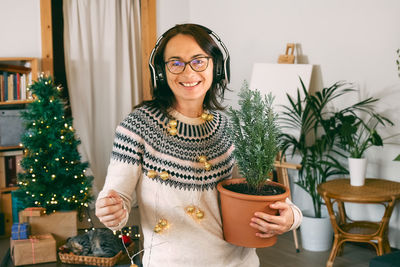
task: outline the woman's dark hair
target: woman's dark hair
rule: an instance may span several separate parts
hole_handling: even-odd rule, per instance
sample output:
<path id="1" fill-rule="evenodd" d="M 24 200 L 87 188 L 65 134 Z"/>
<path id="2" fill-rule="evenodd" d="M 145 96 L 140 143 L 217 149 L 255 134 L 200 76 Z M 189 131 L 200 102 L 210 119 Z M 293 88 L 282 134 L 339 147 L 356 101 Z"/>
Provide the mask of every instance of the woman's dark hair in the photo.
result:
<path id="1" fill-rule="evenodd" d="M 213 81 L 210 88 L 207 92 L 203 104 L 203 108 L 211 110 L 224 110 L 224 109 L 219 100 L 223 100 L 224 94 L 227 84 L 225 79 L 216 79 L 217 75 L 217 68 L 223 68 L 224 61 L 223 54 L 214 40 L 203 26 L 195 24 L 179 24 L 165 32 L 159 42 L 154 53 L 154 67 L 158 76 L 158 72 L 162 72 L 163 82 L 158 81 L 156 87 L 154 86 L 154 82 L 151 82 L 151 88 L 152 100 L 148 101 L 143 101 L 139 106 L 147 105 L 159 108 L 164 114 L 168 116 L 167 111 L 175 102 L 175 97 L 166 80 L 166 70 L 164 56 L 166 46 L 170 39 L 179 34 L 188 35 L 192 36 L 200 47 L 209 55 L 212 57 L 214 67 L 213 70 Z"/>

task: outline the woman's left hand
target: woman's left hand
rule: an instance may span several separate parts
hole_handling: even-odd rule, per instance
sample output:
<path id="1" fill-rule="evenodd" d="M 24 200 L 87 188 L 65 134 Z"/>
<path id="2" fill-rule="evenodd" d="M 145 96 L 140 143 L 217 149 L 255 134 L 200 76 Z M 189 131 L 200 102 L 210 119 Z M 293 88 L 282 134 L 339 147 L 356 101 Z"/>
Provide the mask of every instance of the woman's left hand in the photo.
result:
<path id="1" fill-rule="evenodd" d="M 260 231 L 259 233 L 256 233 L 256 236 L 263 238 L 268 238 L 278 234 L 282 234 L 288 231 L 291 227 L 294 221 L 294 216 L 292 208 L 285 202 L 279 202 L 281 201 L 270 204 L 270 208 L 279 210 L 279 215 L 270 215 L 263 212 L 256 212 L 250 222 L 250 226 Z"/>

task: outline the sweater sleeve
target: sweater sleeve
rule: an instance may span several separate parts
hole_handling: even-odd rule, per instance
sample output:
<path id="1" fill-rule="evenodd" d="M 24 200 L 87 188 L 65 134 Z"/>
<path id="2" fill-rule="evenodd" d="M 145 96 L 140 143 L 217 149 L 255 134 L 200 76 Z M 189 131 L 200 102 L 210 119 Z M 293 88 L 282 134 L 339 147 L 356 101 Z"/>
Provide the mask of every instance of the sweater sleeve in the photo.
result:
<path id="1" fill-rule="evenodd" d="M 124 207 L 127 211 L 127 215 L 118 226 L 114 227 L 108 227 L 112 230 L 119 230 L 123 228 L 127 223 L 129 214 L 132 206 L 136 205 L 136 196 L 135 189 L 140 176 L 141 176 L 141 167 L 137 165 L 128 164 L 114 161 L 111 161 L 108 167 L 106 179 L 104 186 L 98 196 L 98 199 L 106 197 L 109 191 L 112 190 L 116 191 L 121 197 L 123 200 Z"/>
<path id="2" fill-rule="evenodd" d="M 300 225 L 302 221 L 303 216 L 302 213 L 298 207 L 294 204 L 293 203 L 289 198 L 286 198 L 286 202 L 292 209 L 294 217 L 294 220 L 292 225 L 289 231 L 292 230 L 297 229 Z"/>
<path id="3" fill-rule="evenodd" d="M 108 227 L 112 230 L 119 230 L 126 225 L 132 205 L 136 205 L 136 195 L 135 190 L 138 182 L 142 175 L 142 168 L 143 142 L 142 138 L 133 131 L 127 127 L 127 120 L 125 120 L 117 127 L 112 151 L 110 163 L 108 167 L 104 186 L 98 196 L 98 199 L 106 197 L 110 190 L 114 190 L 120 195 L 123 200 L 124 207 L 127 211 L 127 216 L 115 227 Z"/>

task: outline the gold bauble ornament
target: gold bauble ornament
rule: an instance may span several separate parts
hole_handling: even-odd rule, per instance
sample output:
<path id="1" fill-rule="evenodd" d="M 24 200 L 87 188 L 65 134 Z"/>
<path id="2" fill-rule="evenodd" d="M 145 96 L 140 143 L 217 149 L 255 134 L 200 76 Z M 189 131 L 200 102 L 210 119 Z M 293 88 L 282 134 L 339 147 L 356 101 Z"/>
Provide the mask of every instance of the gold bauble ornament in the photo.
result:
<path id="1" fill-rule="evenodd" d="M 168 124 L 170 126 L 168 127 L 175 128 L 177 127 L 177 121 L 175 120 L 170 120 Z"/>
<path id="2" fill-rule="evenodd" d="M 199 219 L 202 219 L 204 216 L 204 212 L 200 210 L 196 210 L 195 215 L 196 213 L 196 217 Z"/>
<path id="3" fill-rule="evenodd" d="M 206 162 L 205 161 L 204 166 L 205 170 L 207 171 L 211 170 L 212 166 L 210 163 Z"/>
<path id="4" fill-rule="evenodd" d="M 162 231 L 162 227 L 158 224 L 154 227 L 154 232 L 156 233 L 160 233 Z"/>
<path id="5" fill-rule="evenodd" d="M 169 173 L 166 171 L 164 171 L 160 173 L 160 178 L 163 180 L 167 180 L 169 177 Z"/>
<path id="6" fill-rule="evenodd" d="M 169 128 L 168 131 L 169 134 L 173 136 L 175 136 L 177 133 L 177 129 L 175 128 Z"/>
<path id="7" fill-rule="evenodd" d="M 206 120 L 208 121 L 212 121 L 213 119 L 213 115 L 212 114 L 208 114 Z"/>
<path id="8" fill-rule="evenodd" d="M 209 114 L 205 113 L 202 113 L 201 117 L 203 120 L 207 120 Z"/>
<path id="9" fill-rule="evenodd" d="M 195 211 L 195 207 L 193 205 L 189 205 L 191 206 L 187 206 L 186 209 L 185 207 L 186 213 L 191 214 Z"/>
<path id="10" fill-rule="evenodd" d="M 152 179 L 156 177 L 158 174 L 155 170 L 150 170 L 147 172 L 147 176 Z"/>
<path id="11" fill-rule="evenodd" d="M 199 156 L 198 159 L 200 163 L 205 163 L 207 161 L 207 157 L 203 155 L 201 156 Z"/>
<path id="12" fill-rule="evenodd" d="M 168 225 L 168 221 L 165 219 L 160 219 L 158 225 L 159 225 L 163 228 L 164 228 Z"/>
<path id="13" fill-rule="evenodd" d="M 139 266 L 135 264 L 131 264 L 130 267 L 137 267 Z"/>

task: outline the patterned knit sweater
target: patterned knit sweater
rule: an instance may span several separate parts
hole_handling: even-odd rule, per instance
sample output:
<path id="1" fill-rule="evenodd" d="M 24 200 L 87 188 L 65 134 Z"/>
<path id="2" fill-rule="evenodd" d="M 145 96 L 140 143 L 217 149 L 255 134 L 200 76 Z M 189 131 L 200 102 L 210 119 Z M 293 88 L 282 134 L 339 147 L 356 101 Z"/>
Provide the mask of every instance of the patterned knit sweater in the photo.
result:
<path id="1" fill-rule="evenodd" d="M 177 122 L 175 136 L 168 133 L 170 119 L 154 108 L 144 106 L 134 110 L 117 128 L 110 162 L 104 187 L 98 198 L 104 197 L 110 189 L 117 191 L 124 200 L 125 207 L 129 210 L 132 205 L 138 204 L 141 218 L 141 225 L 144 237 L 144 247 L 143 266 L 170 266 L 176 267 L 201 266 L 248 267 L 259 266 L 259 261 L 254 249 L 235 246 L 224 241 L 216 187 L 219 181 L 231 177 L 234 161 L 232 155 L 233 145 L 226 131 L 228 124 L 227 118 L 219 112 L 211 112 L 213 118 L 188 118 L 174 110 L 169 113 Z M 205 168 L 205 162 L 199 162 L 199 156 L 205 156 L 211 168 Z M 198 217 L 196 211 L 204 213 Z M 194 207 L 193 212 L 187 207 Z M 125 218 L 124 225 L 129 218 Z"/>

